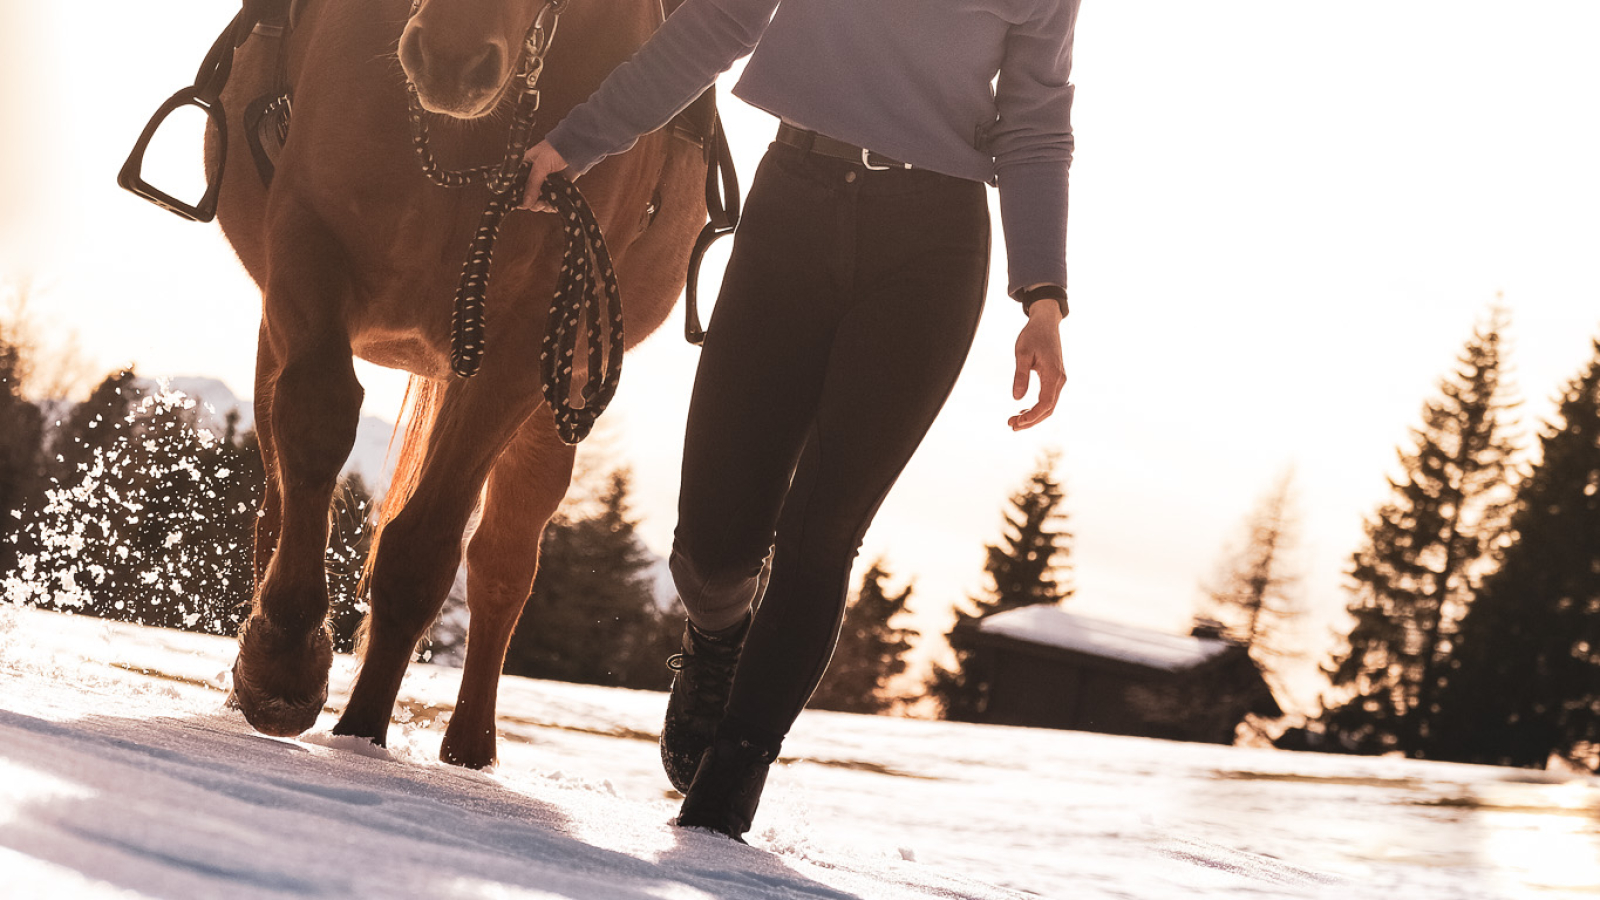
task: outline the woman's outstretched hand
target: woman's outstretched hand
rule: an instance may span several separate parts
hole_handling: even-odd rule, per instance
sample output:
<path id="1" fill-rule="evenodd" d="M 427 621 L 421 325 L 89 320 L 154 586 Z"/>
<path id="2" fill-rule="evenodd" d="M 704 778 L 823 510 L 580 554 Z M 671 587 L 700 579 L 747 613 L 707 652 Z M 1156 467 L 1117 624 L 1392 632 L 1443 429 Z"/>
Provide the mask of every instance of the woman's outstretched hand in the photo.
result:
<path id="1" fill-rule="evenodd" d="M 1013 388 L 1013 400 L 1022 400 L 1027 394 L 1032 374 L 1037 374 L 1040 386 L 1038 401 L 1034 406 L 1010 418 L 1009 425 L 1015 432 L 1032 427 L 1049 417 L 1055 408 L 1066 380 L 1059 326 L 1062 316 L 1059 306 L 1054 301 L 1040 300 L 1030 305 L 1028 319 L 1015 344 L 1016 367 Z"/>
<path id="2" fill-rule="evenodd" d="M 531 166 L 526 189 L 518 208 L 541 212 L 554 212 L 553 207 L 539 198 L 542 186 L 549 175 L 560 172 L 568 168 L 567 162 L 548 142 L 542 141 L 524 154 L 524 161 Z"/>

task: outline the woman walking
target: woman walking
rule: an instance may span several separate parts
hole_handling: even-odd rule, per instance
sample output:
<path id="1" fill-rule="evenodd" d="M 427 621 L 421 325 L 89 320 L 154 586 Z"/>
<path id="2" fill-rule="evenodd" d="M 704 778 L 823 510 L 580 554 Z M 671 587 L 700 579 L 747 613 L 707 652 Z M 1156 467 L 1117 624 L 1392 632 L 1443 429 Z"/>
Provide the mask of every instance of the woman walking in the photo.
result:
<path id="1" fill-rule="evenodd" d="M 687 424 L 678 524 L 669 565 L 689 617 L 660 744 L 669 779 L 685 796 L 677 824 L 708 828 L 738 839 L 750 828 L 769 767 L 828 664 L 842 622 L 851 566 L 872 517 L 942 407 L 968 353 L 983 306 L 990 249 L 985 183 L 997 183 L 1009 265 L 1009 291 L 1026 313 L 1017 344 L 1013 399 L 1022 400 L 1034 375 L 1040 381 L 1038 402 L 1009 419 L 1012 429 L 1029 428 L 1051 415 L 1065 379 L 1058 325 L 1067 310 L 1065 251 L 1072 87 L 1067 81 L 1078 0 L 686 0 L 648 43 L 526 155 L 533 168 L 524 204 L 539 210 L 537 187 L 554 171 L 576 175 L 667 122 L 743 55 L 751 56 L 734 94 L 782 119 L 779 132 L 753 180 L 697 373 Z"/>

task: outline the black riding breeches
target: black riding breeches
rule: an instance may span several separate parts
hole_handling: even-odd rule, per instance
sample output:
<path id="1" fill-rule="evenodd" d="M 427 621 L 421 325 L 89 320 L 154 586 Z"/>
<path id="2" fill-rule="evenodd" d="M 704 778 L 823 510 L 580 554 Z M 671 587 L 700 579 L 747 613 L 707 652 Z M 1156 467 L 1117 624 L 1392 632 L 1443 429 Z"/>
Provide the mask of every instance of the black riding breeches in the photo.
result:
<path id="1" fill-rule="evenodd" d="M 774 143 L 755 176 L 700 362 L 689 414 L 672 570 L 689 617 L 704 630 L 735 625 L 759 598 L 759 605 L 736 676 L 727 716 L 777 736 L 785 735 L 822 676 L 840 629 L 853 562 L 873 516 L 947 399 L 970 347 L 982 310 L 989 256 L 989 220 L 983 184 L 920 170 L 880 171 Z"/>

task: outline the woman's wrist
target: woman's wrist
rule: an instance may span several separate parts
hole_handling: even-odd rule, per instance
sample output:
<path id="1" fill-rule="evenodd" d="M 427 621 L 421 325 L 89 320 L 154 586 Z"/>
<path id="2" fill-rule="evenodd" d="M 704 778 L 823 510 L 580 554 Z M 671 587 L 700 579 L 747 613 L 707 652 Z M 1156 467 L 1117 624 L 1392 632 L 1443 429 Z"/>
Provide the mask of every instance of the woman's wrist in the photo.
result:
<path id="1" fill-rule="evenodd" d="M 1066 289 L 1062 286 L 1054 284 L 1036 284 L 1017 290 L 1014 296 L 1022 305 L 1025 314 L 1032 319 L 1036 311 L 1041 311 L 1041 307 L 1052 307 L 1057 321 L 1066 317 L 1069 313 L 1069 305 Z M 1043 305 L 1038 301 L 1046 301 Z"/>

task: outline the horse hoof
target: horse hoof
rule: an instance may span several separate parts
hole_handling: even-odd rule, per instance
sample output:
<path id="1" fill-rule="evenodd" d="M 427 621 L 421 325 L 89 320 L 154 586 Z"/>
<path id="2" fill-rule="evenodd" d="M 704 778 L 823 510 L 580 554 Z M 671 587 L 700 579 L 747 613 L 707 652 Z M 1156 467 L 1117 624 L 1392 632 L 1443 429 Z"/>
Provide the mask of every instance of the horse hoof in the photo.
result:
<path id="1" fill-rule="evenodd" d="M 497 761 L 496 755 L 492 747 L 486 750 L 479 748 L 465 749 L 453 747 L 447 743 L 441 746 L 440 757 L 442 762 L 447 764 L 475 770 L 482 770 L 494 765 Z"/>
<path id="2" fill-rule="evenodd" d="M 240 651 L 233 668 L 233 691 L 229 702 L 238 708 L 252 727 L 263 734 L 280 737 L 294 737 L 313 727 L 326 702 L 332 655 L 331 633 L 325 624 L 306 635 L 293 635 L 276 628 L 261 618 L 251 617 L 239 631 Z"/>
<path id="3" fill-rule="evenodd" d="M 487 768 L 497 763 L 495 737 L 492 731 L 478 740 L 463 739 L 453 734 L 447 729 L 440 751 L 440 759 L 447 764 L 478 770 Z"/>

